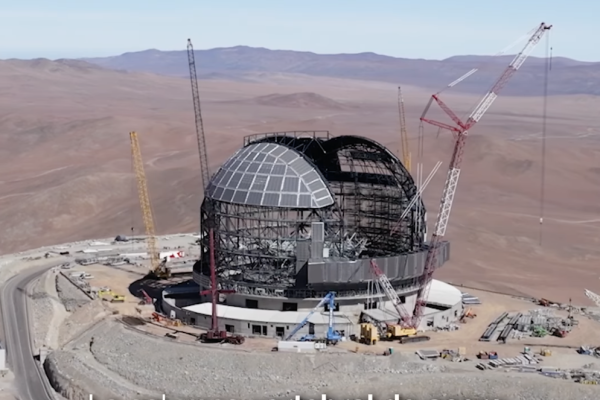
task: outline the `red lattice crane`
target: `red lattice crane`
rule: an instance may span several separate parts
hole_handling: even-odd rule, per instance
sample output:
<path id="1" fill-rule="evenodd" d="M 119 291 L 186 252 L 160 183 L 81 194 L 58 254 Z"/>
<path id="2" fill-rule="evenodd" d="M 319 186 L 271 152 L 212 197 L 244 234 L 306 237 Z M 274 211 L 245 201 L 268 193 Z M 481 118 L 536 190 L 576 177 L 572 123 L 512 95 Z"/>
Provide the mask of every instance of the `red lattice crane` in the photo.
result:
<path id="1" fill-rule="evenodd" d="M 195 60 L 194 49 L 190 38 L 188 39 L 187 50 L 192 96 L 194 110 L 198 149 L 201 170 L 202 186 L 204 190 L 209 183 L 210 174 L 209 173 L 207 151 L 204 127 L 201 109 Z"/>
<path id="2" fill-rule="evenodd" d="M 418 328 L 426 306 L 426 300 L 428 296 L 434 271 L 437 263 L 437 255 L 439 246 L 445 234 L 461 170 L 461 166 L 468 132 L 483 116 L 497 98 L 500 91 L 516 71 L 520 68 L 531 52 L 540 41 L 544 35 L 553 26 L 541 23 L 530 38 L 522 50 L 515 57 L 500 77 L 492 87 L 483 97 L 464 122 L 439 98 L 439 93 L 433 94 L 420 119 L 422 123 L 427 123 L 443 129 L 447 129 L 455 134 L 456 140 L 450 163 L 446 182 L 444 187 L 437 219 L 425 262 L 424 271 L 420 280 L 416 303 L 412 319 L 412 327 Z M 438 104 L 441 109 L 447 114 L 454 123 L 453 125 L 426 118 L 426 114 L 434 101 Z"/>

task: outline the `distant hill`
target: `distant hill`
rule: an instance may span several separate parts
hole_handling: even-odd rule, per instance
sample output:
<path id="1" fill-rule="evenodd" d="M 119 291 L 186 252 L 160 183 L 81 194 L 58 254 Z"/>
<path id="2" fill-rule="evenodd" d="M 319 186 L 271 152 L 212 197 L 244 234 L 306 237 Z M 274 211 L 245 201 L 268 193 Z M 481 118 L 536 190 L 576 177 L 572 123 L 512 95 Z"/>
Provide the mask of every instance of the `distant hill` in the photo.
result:
<path id="1" fill-rule="evenodd" d="M 256 97 L 246 100 L 240 100 L 234 102 L 243 102 L 249 104 L 255 104 L 267 106 L 293 108 L 313 108 L 320 109 L 343 110 L 353 108 L 347 105 L 322 95 L 312 92 L 300 92 L 302 93 L 281 94 L 277 93 Z"/>
<path id="2" fill-rule="evenodd" d="M 239 46 L 195 51 L 199 75 L 208 77 L 216 75 L 223 78 L 239 79 L 250 72 L 283 73 L 298 73 L 310 75 L 380 81 L 439 89 L 445 86 L 473 68 L 481 68 L 478 72 L 458 85 L 456 90 L 483 94 L 499 76 L 513 56 L 456 56 L 443 60 L 408 59 L 398 58 L 371 53 L 326 55 L 304 52 Z M 188 65 L 186 51 L 161 51 L 153 49 L 139 52 L 130 52 L 117 56 L 102 58 L 88 58 L 83 60 L 106 68 L 131 71 L 141 71 L 174 76 L 188 76 Z M 582 62 L 556 56 L 552 61 L 549 88 L 549 94 L 585 94 L 600 95 L 600 63 Z M 525 96 L 536 96 L 543 93 L 545 59 L 530 57 L 518 73 L 509 83 L 505 89 L 506 94 Z"/>

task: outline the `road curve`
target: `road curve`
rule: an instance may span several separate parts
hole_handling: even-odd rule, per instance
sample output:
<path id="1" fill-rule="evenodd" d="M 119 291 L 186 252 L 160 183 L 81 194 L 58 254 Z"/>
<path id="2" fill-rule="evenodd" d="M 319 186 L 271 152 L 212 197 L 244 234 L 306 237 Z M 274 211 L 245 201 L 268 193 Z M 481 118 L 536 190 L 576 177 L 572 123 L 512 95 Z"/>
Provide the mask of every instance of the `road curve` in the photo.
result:
<path id="1" fill-rule="evenodd" d="M 31 343 L 31 336 L 28 316 L 27 285 L 53 266 L 45 265 L 26 270 L 22 273 L 13 277 L 6 282 L 0 294 L 3 324 L 5 336 L 8 362 L 15 376 L 16 386 L 20 400 L 53 400 L 54 396 L 45 382 L 44 373 L 33 358 L 33 351 Z"/>

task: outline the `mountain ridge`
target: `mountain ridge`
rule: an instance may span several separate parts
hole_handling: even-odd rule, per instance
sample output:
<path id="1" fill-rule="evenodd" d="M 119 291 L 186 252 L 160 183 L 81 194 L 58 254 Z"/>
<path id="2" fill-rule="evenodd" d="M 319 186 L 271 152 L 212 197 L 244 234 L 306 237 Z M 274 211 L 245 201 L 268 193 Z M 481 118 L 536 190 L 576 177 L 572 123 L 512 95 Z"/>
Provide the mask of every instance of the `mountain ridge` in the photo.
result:
<path id="1" fill-rule="evenodd" d="M 489 56 L 459 55 L 440 60 L 399 58 L 370 52 L 338 54 L 319 54 L 305 51 L 273 50 L 262 47 L 234 46 L 195 51 L 198 72 L 202 75 L 218 73 L 226 77 L 241 77 L 250 72 L 281 73 L 296 73 L 315 76 L 380 81 L 403 85 L 411 85 L 436 89 L 442 88 L 474 68 L 479 68 L 478 72 L 457 86 L 456 90 L 471 93 L 484 93 L 500 76 L 515 55 Z M 153 73 L 161 75 L 188 77 L 187 55 L 185 50 L 160 51 L 155 48 L 136 52 L 128 52 L 117 56 L 79 59 L 108 69 Z M 554 57 L 550 60 L 551 66 L 548 89 L 549 95 L 572 95 L 581 94 L 600 95 L 600 62 L 585 62 L 563 57 Z M 546 58 L 530 57 L 506 87 L 505 94 L 519 96 L 538 96 L 543 94 Z"/>

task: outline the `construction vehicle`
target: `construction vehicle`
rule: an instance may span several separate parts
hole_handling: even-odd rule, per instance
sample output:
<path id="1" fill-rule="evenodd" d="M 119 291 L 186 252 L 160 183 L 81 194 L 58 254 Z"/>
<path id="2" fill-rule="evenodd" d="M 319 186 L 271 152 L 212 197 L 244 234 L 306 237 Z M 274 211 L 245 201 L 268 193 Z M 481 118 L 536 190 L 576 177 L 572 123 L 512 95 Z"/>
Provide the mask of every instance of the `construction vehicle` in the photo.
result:
<path id="1" fill-rule="evenodd" d="M 548 357 L 552 355 L 552 351 L 548 349 L 543 349 L 540 351 L 540 355 L 546 357 Z"/>
<path id="2" fill-rule="evenodd" d="M 469 308 L 464 311 L 459 320 L 462 323 L 466 323 L 466 319 L 468 318 L 474 319 L 477 315 L 473 310 L 472 308 Z"/>
<path id="3" fill-rule="evenodd" d="M 98 297 L 102 299 L 104 301 L 108 301 L 112 303 L 121 303 L 125 301 L 125 296 L 114 293 L 110 288 L 103 288 L 99 290 L 98 291 Z"/>
<path id="4" fill-rule="evenodd" d="M 363 344 L 371 345 L 375 345 L 379 341 L 380 337 L 378 328 L 374 324 L 368 323 L 360 323 L 360 335 L 359 342 Z"/>
<path id="5" fill-rule="evenodd" d="M 411 322 L 412 327 L 418 328 L 424 314 L 434 272 L 438 263 L 437 259 L 440 246 L 446 231 L 461 171 L 461 165 L 469 132 L 481 119 L 489 109 L 497 98 L 500 92 L 516 71 L 520 68 L 534 48 L 540 41 L 545 34 L 553 26 L 541 23 L 527 42 L 523 49 L 518 53 L 492 87 L 482 98 L 464 122 L 441 100 L 439 92 L 432 95 L 420 119 L 420 131 L 425 123 L 435 126 L 441 129 L 448 130 L 454 134 L 456 140 L 449 166 L 447 178 L 444 187 L 437 218 L 425 261 L 424 271 L 419 280 L 417 296 Z M 427 118 L 427 114 L 433 102 L 437 103 L 447 116 L 452 120 L 453 124 L 438 121 Z M 477 70 L 471 70 L 447 86 L 452 87 L 473 74 Z"/>
<path id="6" fill-rule="evenodd" d="M 120 303 L 125 302 L 125 298 L 126 299 L 124 295 L 120 295 L 116 294 L 115 295 L 114 294 L 110 300 L 111 303 Z"/>
<path id="7" fill-rule="evenodd" d="M 312 309 L 306 317 L 295 327 L 292 330 L 285 339 L 287 341 L 292 340 L 293 336 L 308 323 L 311 316 L 322 307 L 324 307 L 327 303 L 329 310 L 329 315 L 328 328 L 325 337 L 323 341 L 327 344 L 335 345 L 342 340 L 342 334 L 334 328 L 334 324 L 335 296 L 335 292 L 329 292 L 317 305 L 316 307 Z M 301 337 L 298 341 L 322 341 L 313 334 L 308 334 Z"/>
<path id="8" fill-rule="evenodd" d="M 136 132 L 130 132 L 130 138 L 132 155 L 134 168 L 137 180 L 138 193 L 141 210 L 146 232 L 146 238 L 151 264 L 151 272 L 150 276 L 159 279 L 168 279 L 170 275 L 169 271 L 166 267 L 166 259 L 161 262 L 159 258 L 159 252 L 157 246 L 154 221 L 152 210 L 147 187 L 147 182 L 139 142 L 138 137 Z"/>
<path id="9" fill-rule="evenodd" d="M 373 274 L 376 278 L 384 292 L 395 308 L 399 316 L 399 320 L 398 322 L 401 326 L 406 328 L 410 328 L 411 317 L 403 305 L 400 297 L 385 274 L 381 271 L 373 259 L 370 263 L 371 270 Z"/>
<path id="10" fill-rule="evenodd" d="M 242 335 L 229 334 L 231 333 L 219 329 L 219 325 L 217 311 L 217 303 L 219 294 L 234 293 L 234 290 L 219 290 L 217 287 L 215 262 L 214 239 L 214 234 L 212 229 L 210 229 L 209 234 L 210 271 L 211 275 L 211 288 L 200 293 L 202 295 L 211 295 L 212 312 L 211 313 L 211 328 L 206 332 L 199 335 L 198 339 L 204 343 L 228 343 L 238 345 L 244 344 L 245 339 Z"/>
<path id="11" fill-rule="evenodd" d="M 385 340 L 398 340 L 402 338 L 410 336 L 414 336 L 417 334 L 417 330 L 414 328 L 407 328 L 397 324 L 389 324 L 386 328 L 385 336 Z"/>
<path id="12" fill-rule="evenodd" d="M 409 149 L 408 136 L 406 125 L 406 120 L 405 113 L 404 102 L 402 94 L 401 87 L 398 87 L 398 106 L 400 122 L 401 145 L 402 151 L 402 161 L 406 169 L 410 174 L 411 170 L 411 154 Z"/>
<path id="13" fill-rule="evenodd" d="M 386 328 L 385 340 L 398 340 L 402 344 L 418 342 L 431 340 L 429 336 L 421 335 L 417 335 L 418 331 L 414 328 L 407 328 L 397 324 L 388 324 Z"/>
<path id="14" fill-rule="evenodd" d="M 552 330 L 552 336 L 561 338 L 565 338 L 568 335 L 569 331 L 565 329 L 561 329 L 557 327 Z"/>

